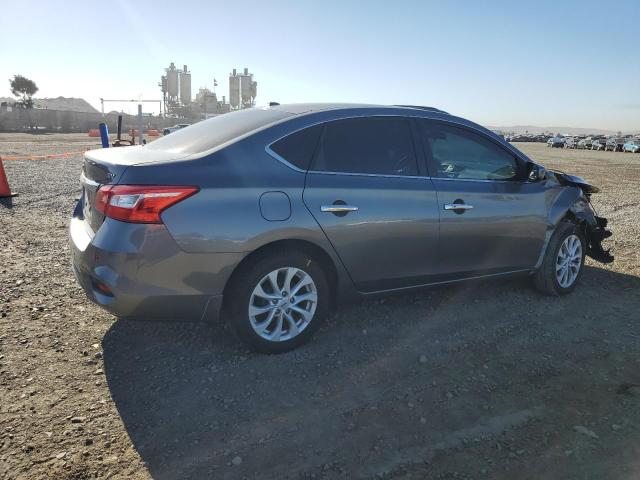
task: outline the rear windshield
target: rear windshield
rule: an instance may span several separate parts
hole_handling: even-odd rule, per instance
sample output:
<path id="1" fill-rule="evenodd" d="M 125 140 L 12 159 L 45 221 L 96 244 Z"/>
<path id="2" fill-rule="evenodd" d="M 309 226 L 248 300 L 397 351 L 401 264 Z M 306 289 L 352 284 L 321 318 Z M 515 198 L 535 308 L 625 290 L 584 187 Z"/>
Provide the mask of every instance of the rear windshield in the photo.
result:
<path id="1" fill-rule="evenodd" d="M 273 110 L 252 108 L 220 115 L 197 123 L 171 133 L 149 144 L 144 148 L 186 154 L 195 154 L 204 152 L 223 144 L 239 136 L 291 116 L 291 114 L 286 112 Z"/>

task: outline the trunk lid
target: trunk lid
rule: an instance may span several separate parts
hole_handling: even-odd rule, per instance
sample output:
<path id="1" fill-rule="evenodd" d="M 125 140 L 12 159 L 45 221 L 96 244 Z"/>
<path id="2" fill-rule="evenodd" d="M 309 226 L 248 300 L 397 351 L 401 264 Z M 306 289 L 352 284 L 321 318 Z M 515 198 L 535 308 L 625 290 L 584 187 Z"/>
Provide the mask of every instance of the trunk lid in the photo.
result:
<path id="1" fill-rule="evenodd" d="M 168 162 L 181 159 L 185 156 L 157 150 L 149 150 L 142 146 L 111 148 L 92 150 L 85 153 L 80 181 L 81 185 L 81 194 L 82 216 L 95 233 L 104 220 L 104 215 L 95 208 L 95 202 L 96 194 L 100 186 L 108 184 L 118 184 L 125 170 L 131 166 L 143 164 Z"/>

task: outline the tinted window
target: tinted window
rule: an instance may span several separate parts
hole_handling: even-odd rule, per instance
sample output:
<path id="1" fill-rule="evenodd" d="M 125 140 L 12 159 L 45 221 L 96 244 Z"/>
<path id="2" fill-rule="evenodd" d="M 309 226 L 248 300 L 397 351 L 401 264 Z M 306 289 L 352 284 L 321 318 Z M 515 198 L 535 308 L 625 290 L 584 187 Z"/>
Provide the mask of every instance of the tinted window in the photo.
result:
<path id="1" fill-rule="evenodd" d="M 370 117 L 340 120 L 326 123 L 318 151 L 314 163 L 313 170 L 322 171 L 354 173 L 396 175 L 418 175 L 417 167 L 409 124 L 408 120 L 400 117 Z"/>
<path id="2" fill-rule="evenodd" d="M 425 145 L 425 150 L 431 161 L 432 169 L 437 177 L 483 180 L 504 180 L 515 179 L 517 172 L 517 163 L 514 156 L 491 141 L 480 135 L 464 129 L 435 122 L 420 121 L 420 129 Z"/>
<path id="3" fill-rule="evenodd" d="M 322 127 L 320 124 L 294 133 L 278 141 L 271 145 L 271 149 L 277 154 L 290 163 L 303 170 L 307 170 L 314 153 L 317 146 Z"/>
<path id="4" fill-rule="evenodd" d="M 161 150 L 176 153 L 192 154 L 204 152 L 218 146 L 244 134 L 291 116 L 291 114 L 281 111 L 252 108 L 220 115 L 197 123 L 174 132 L 151 143 L 143 148 L 155 150 Z"/>

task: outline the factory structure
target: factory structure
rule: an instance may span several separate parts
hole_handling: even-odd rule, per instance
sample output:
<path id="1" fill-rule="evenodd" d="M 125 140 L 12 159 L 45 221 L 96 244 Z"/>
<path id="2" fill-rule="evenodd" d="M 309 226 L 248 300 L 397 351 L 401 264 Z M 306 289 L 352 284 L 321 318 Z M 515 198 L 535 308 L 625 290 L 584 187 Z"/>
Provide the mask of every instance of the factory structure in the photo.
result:
<path id="1" fill-rule="evenodd" d="M 206 118 L 210 116 L 255 106 L 255 99 L 257 95 L 257 82 L 253 80 L 253 76 L 246 67 L 241 74 L 234 68 L 229 75 L 229 90 L 228 103 L 225 95 L 219 100 L 215 90 L 217 82 L 213 79 L 214 91 L 206 87 L 201 87 L 192 100 L 191 73 L 185 64 L 182 69 L 177 69 L 173 62 L 165 70 L 165 74 L 161 76 L 161 80 L 158 85 L 161 89 L 165 115 L 184 118 Z"/>

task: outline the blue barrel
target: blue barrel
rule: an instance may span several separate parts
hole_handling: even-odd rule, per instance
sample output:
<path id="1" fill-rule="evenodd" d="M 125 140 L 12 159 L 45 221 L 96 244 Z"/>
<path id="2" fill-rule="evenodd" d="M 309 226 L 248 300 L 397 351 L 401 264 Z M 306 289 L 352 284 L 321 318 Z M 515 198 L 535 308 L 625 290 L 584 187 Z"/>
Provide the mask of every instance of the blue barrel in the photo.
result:
<path id="1" fill-rule="evenodd" d="M 107 123 L 100 123 L 99 126 L 100 135 L 103 148 L 108 148 L 109 146 L 109 137 L 108 128 L 106 124 Z"/>

